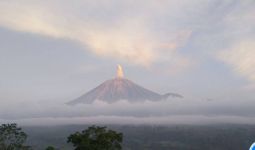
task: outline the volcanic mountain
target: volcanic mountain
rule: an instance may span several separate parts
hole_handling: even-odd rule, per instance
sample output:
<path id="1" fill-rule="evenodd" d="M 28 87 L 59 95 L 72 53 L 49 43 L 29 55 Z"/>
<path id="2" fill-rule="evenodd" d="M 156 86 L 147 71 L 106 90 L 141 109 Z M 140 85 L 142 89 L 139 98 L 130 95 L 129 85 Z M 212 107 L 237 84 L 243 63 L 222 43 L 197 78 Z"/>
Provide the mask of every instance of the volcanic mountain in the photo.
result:
<path id="1" fill-rule="evenodd" d="M 122 68 L 119 64 L 117 70 L 117 77 L 115 78 L 104 82 L 95 88 L 83 95 L 74 100 L 69 102 L 68 104 L 72 105 L 80 103 L 93 103 L 93 101 L 98 100 L 104 101 L 108 103 L 112 103 L 117 101 L 120 100 L 127 100 L 130 102 L 135 102 L 148 100 L 152 101 L 156 101 L 166 99 L 170 96 L 174 97 L 178 97 L 181 98 L 182 96 L 178 94 L 173 93 L 169 93 L 162 95 L 142 87 L 129 80 L 125 78 L 124 77 L 123 73 Z"/>

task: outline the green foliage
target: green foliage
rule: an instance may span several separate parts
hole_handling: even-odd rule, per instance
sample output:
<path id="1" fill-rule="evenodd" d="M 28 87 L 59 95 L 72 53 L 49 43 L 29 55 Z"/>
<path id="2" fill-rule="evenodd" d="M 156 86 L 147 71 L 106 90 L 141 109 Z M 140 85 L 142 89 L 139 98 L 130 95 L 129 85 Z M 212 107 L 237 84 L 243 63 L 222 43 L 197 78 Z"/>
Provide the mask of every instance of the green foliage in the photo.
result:
<path id="1" fill-rule="evenodd" d="M 53 146 L 49 146 L 45 149 L 48 150 L 56 150 Z"/>
<path id="2" fill-rule="evenodd" d="M 28 150 L 32 149 L 28 146 L 25 146 L 24 144 L 26 140 L 27 136 L 25 132 L 22 131 L 22 129 L 17 127 L 17 124 L 2 124 L 0 127 L 0 149 L 3 150 Z"/>
<path id="3" fill-rule="evenodd" d="M 115 131 L 111 130 L 107 130 L 106 127 L 100 127 L 92 126 L 87 129 L 88 130 L 83 130 L 81 133 L 79 132 L 72 134 L 68 137 L 68 143 L 72 143 L 75 148 L 75 150 L 121 150 L 122 148 L 121 144 L 122 142 L 123 137 L 122 133 L 118 133 Z"/>

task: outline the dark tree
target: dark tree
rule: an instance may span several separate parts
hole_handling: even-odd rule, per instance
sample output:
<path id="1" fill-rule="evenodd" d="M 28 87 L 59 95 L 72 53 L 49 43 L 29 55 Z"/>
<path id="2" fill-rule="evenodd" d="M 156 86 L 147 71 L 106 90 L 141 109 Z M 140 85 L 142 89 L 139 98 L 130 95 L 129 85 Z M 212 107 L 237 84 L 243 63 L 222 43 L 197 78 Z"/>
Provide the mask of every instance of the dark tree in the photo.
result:
<path id="1" fill-rule="evenodd" d="M 0 149 L 3 150 L 30 150 L 32 149 L 28 146 L 25 146 L 24 144 L 26 140 L 27 136 L 25 132 L 23 132 L 21 128 L 17 127 L 17 124 L 2 124 L 0 127 Z"/>
<path id="2" fill-rule="evenodd" d="M 53 146 L 49 146 L 45 149 L 48 150 L 56 150 Z"/>
<path id="3" fill-rule="evenodd" d="M 122 133 L 119 133 L 115 131 L 111 130 L 107 130 L 106 127 L 102 127 L 92 126 L 87 129 L 88 130 L 83 130 L 81 133 L 79 132 L 72 134 L 68 137 L 68 143 L 72 143 L 75 148 L 75 150 L 121 150 L 122 148 L 121 144 L 122 142 L 123 137 Z"/>

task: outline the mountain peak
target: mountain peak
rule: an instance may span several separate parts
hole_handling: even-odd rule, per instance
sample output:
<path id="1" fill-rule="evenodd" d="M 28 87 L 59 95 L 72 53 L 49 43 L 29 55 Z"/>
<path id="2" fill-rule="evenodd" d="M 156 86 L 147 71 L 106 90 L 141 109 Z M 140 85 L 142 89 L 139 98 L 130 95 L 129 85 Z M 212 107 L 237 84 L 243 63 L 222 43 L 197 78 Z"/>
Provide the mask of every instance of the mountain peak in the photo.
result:
<path id="1" fill-rule="evenodd" d="M 106 81 L 101 84 L 100 85 L 81 96 L 74 100 L 68 103 L 69 104 L 74 105 L 72 104 L 85 103 L 92 103 L 96 100 L 99 100 L 104 101 L 108 103 L 112 103 L 117 101 L 120 100 L 127 100 L 131 102 L 139 102 L 147 100 L 152 101 L 156 101 L 166 99 L 170 96 L 174 97 L 178 97 L 181 98 L 181 96 L 177 94 L 172 93 L 168 93 L 163 95 L 157 93 L 143 87 L 133 82 L 128 79 L 124 78 L 124 74 L 121 65 L 117 65 L 117 77 Z"/>

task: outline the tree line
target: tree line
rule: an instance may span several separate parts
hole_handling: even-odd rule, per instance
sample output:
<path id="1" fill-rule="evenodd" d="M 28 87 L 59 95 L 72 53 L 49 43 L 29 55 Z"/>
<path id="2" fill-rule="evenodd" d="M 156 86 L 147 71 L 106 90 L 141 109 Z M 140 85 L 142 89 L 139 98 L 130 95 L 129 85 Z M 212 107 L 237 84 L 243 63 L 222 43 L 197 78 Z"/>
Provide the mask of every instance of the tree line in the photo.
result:
<path id="1" fill-rule="evenodd" d="M 122 148 L 123 134 L 115 131 L 113 130 L 107 129 L 107 127 L 102 127 L 93 125 L 84 130 L 80 132 L 76 132 L 72 134 L 67 137 L 67 143 L 71 143 L 73 145 L 74 149 L 75 150 L 121 150 Z M 26 141 L 28 136 L 23 130 L 22 132 L 22 128 L 18 127 L 17 124 L 13 123 L 14 124 L 2 124 L 0 127 L 0 149 L 3 150 L 33 150 L 32 146 L 26 145 Z M 53 146 L 49 146 L 44 150 L 59 150 Z"/>

